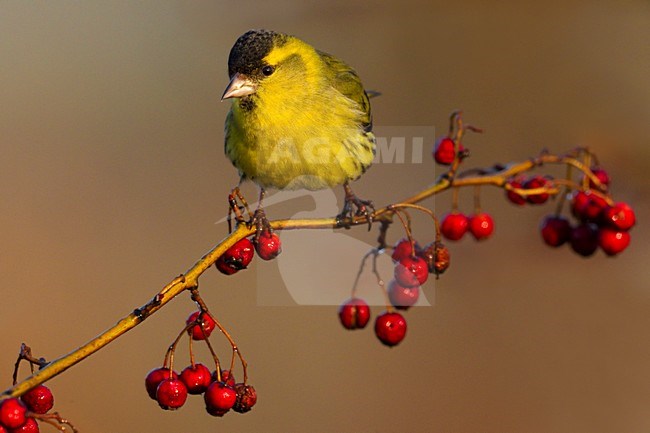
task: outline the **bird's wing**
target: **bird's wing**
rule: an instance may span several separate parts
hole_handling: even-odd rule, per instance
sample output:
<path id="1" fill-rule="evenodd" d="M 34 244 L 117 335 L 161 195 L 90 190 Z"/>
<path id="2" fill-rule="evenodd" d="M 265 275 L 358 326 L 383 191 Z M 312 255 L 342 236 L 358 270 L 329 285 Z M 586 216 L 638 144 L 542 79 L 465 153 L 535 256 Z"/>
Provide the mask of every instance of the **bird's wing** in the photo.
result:
<path id="1" fill-rule="evenodd" d="M 327 70 L 326 72 L 330 79 L 335 89 L 348 98 L 356 102 L 362 115 L 360 121 L 365 131 L 370 131 L 372 128 L 372 118 L 370 105 L 368 96 L 364 89 L 360 79 L 355 70 L 339 59 L 322 51 L 318 51 L 318 53 L 325 63 Z"/>

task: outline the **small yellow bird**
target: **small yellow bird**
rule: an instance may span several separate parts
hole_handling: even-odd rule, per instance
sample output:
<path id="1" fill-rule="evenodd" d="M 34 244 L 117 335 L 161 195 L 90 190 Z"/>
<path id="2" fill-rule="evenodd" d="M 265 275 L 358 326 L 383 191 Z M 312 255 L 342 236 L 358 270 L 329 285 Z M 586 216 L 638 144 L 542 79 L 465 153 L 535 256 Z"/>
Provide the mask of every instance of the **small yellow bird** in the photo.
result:
<path id="1" fill-rule="evenodd" d="M 372 132 L 372 119 L 369 98 L 356 72 L 341 60 L 319 50 L 293 36 L 265 30 L 251 30 L 240 36 L 232 48 L 228 60 L 230 82 L 222 95 L 222 100 L 234 98 L 225 122 L 225 153 L 239 171 L 242 180 L 249 179 L 261 187 L 259 217 L 264 218 L 261 203 L 266 188 L 317 190 L 344 184 L 346 195 L 345 206 L 340 217 L 352 216 L 352 205 L 357 207 L 356 215 L 365 215 L 370 221 L 372 203 L 356 198 L 348 183 L 360 177 L 371 165 L 375 152 L 375 138 Z"/>

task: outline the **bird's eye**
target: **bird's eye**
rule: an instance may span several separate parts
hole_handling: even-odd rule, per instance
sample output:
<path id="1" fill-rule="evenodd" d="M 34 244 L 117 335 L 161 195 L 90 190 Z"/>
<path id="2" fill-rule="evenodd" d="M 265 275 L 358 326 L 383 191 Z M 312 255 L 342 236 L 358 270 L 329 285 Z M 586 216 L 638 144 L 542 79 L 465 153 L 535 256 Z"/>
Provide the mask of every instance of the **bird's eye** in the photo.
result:
<path id="1" fill-rule="evenodd" d="M 270 76 L 274 71 L 274 67 L 272 66 L 267 65 L 262 68 L 262 73 L 266 76 Z"/>

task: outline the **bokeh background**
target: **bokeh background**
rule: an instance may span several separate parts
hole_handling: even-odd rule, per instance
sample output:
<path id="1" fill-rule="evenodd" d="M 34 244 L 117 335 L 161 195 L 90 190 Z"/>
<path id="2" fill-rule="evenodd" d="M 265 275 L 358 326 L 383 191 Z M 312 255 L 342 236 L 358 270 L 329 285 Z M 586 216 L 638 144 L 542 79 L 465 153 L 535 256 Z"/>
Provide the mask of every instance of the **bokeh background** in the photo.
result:
<path id="1" fill-rule="evenodd" d="M 596 2 L 472 2 L 248 1 L 36 2 L 0 1 L 0 273 L 2 280 L 0 311 L 0 371 L 7 387 L 20 342 L 27 342 L 38 355 L 52 359 L 77 347 L 149 299 L 169 280 L 190 266 L 225 234 L 226 195 L 238 177 L 223 153 L 223 120 L 229 105 L 218 100 L 227 82 L 226 61 L 231 45 L 244 30 L 263 27 L 294 34 L 356 66 L 367 87 L 384 93 L 374 101 L 375 125 L 406 128 L 428 126 L 444 132 L 449 112 L 462 107 L 466 121 L 484 127 L 486 134 L 466 137 L 473 154 L 467 165 L 480 166 L 530 157 L 544 148 L 559 152 L 577 145 L 591 145 L 611 174 L 614 198 L 633 203 L 639 220 L 629 249 L 618 257 L 582 259 L 566 248 L 552 250 L 541 243 L 537 228 L 540 219 L 555 206 L 517 208 L 504 201 L 502 191 L 484 190 L 482 206 L 496 218 L 495 238 L 480 245 L 468 239 L 451 246 L 453 265 L 438 283 L 427 285 L 427 297 L 435 306 L 409 310 L 407 339 L 394 350 L 381 346 L 370 330 L 348 333 L 338 325 L 335 306 L 291 306 L 291 295 L 274 305 L 262 293 L 284 293 L 279 264 L 255 262 L 250 270 L 227 279 L 211 269 L 201 280 L 204 299 L 235 336 L 249 362 L 251 379 L 261 398 L 252 413 L 215 419 L 204 413 L 201 398 L 193 398 L 178 413 L 163 412 L 146 395 L 142 382 L 148 370 L 160 364 L 165 350 L 193 308 L 189 297 L 181 296 L 142 325 L 51 382 L 58 409 L 84 432 L 389 432 L 637 432 L 650 430 L 650 352 L 649 221 L 650 9 L 648 1 Z M 403 198 L 432 182 L 436 171 L 426 142 L 424 164 L 377 164 L 356 185 L 357 192 L 381 205 Z M 350 289 L 360 255 L 342 246 L 335 260 L 321 255 L 319 243 L 285 240 L 285 253 L 306 276 L 327 270 L 334 290 Z M 308 195 L 268 208 L 271 217 L 285 217 L 318 207 Z M 373 244 L 376 234 L 359 229 L 344 233 L 344 239 Z M 430 222 L 417 217 L 415 229 L 425 243 L 431 238 Z M 449 194 L 425 202 L 443 213 L 450 205 Z M 464 211 L 471 212 L 471 193 L 460 194 Z M 216 344 L 227 360 L 227 346 Z"/>

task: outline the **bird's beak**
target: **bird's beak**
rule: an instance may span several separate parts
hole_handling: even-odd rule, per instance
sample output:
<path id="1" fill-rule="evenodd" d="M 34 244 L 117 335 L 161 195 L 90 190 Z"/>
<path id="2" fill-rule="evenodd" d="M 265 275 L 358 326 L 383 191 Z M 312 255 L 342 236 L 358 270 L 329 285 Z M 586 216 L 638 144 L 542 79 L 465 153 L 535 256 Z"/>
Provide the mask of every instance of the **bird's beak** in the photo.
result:
<path id="1" fill-rule="evenodd" d="M 255 92 L 257 88 L 257 84 L 245 75 L 239 73 L 235 73 L 232 77 L 230 82 L 224 92 L 222 96 L 222 101 L 226 99 L 233 98 L 238 98 L 249 95 Z"/>

